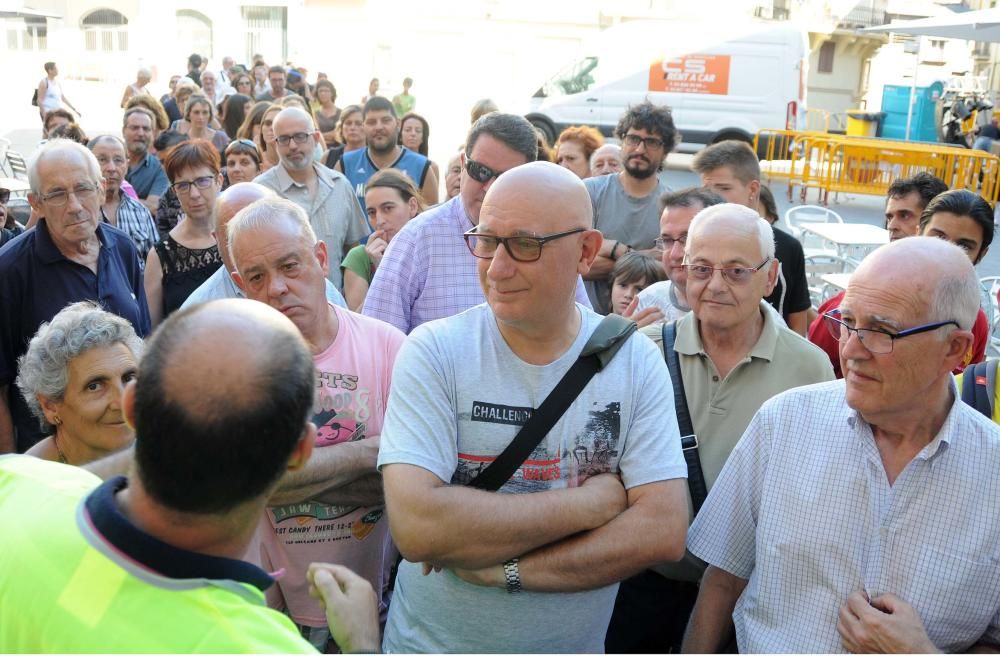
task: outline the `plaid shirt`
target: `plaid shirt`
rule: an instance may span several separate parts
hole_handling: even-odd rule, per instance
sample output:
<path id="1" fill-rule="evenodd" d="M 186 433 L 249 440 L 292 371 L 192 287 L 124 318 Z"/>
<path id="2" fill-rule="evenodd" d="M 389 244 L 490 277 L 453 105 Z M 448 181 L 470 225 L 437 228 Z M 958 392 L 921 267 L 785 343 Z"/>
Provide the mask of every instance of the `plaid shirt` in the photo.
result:
<path id="1" fill-rule="evenodd" d="M 421 324 L 453 315 L 485 302 L 479 279 L 475 258 L 470 252 L 462 235 L 473 226 L 466 213 L 460 197 L 456 197 L 425 212 L 404 226 L 391 241 L 373 278 L 361 313 L 391 324 L 407 334 Z M 578 280 L 576 298 L 579 303 L 591 308 L 582 280 Z"/>
<path id="2" fill-rule="evenodd" d="M 149 251 L 160 239 L 153 217 L 145 205 L 120 190 L 119 195 L 120 202 L 117 213 L 117 226 L 120 230 L 127 234 L 137 248 L 139 255 L 140 268 L 144 269 L 144 263 Z M 102 214 L 103 222 L 112 224 L 104 213 L 102 207 Z"/>
<path id="3" fill-rule="evenodd" d="M 851 593 L 862 589 L 872 598 L 891 592 L 914 607 L 934 645 L 946 652 L 963 651 L 980 640 L 1000 643 L 1000 428 L 952 395 L 953 404 L 941 429 L 890 485 L 870 425 L 846 403 L 843 380 L 793 389 L 767 401 L 757 413 L 725 465 L 689 532 L 688 547 L 694 555 L 748 582 L 732 613 L 740 653 L 832 653 L 844 651 L 837 629 L 838 611 Z"/>

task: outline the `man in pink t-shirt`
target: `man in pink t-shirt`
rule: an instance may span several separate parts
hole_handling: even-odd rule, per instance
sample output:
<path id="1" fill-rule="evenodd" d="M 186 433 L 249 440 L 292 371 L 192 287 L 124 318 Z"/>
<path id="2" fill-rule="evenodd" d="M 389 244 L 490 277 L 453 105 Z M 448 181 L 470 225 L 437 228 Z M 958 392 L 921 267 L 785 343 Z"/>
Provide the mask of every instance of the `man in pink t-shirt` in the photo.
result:
<path id="1" fill-rule="evenodd" d="M 304 636 L 320 650 L 331 649 L 324 610 L 309 594 L 305 574 L 311 562 L 333 562 L 348 567 L 367 579 L 380 596 L 380 609 L 383 619 L 388 605 L 389 574 L 397 553 L 390 537 L 379 475 L 375 467 L 381 429 L 388 399 L 393 362 L 405 338 L 395 327 L 329 304 L 324 293 L 328 262 L 325 244 L 317 241 L 303 209 L 285 199 L 266 199 L 246 207 L 230 221 L 227 232 L 236 270 L 232 276 L 248 297 L 268 304 L 285 314 L 296 325 L 310 347 L 317 369 L 316 398 L 312 420 L 318 430 L 314 454 L 306 468 L 283 480 L 282 491 L 271 498 L 259 530 L 263 566 L 283 574 L 268 594 L 268 605 L 285 610 L 300 627 Z"/>

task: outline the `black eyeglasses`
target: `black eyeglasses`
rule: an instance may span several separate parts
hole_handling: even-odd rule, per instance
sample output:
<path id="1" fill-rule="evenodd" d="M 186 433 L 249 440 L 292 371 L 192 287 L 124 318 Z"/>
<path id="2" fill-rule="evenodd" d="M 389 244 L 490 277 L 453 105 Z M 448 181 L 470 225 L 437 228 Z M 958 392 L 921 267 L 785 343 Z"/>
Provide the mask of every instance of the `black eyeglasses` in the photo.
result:
<path id="1" fill-rule="evenodd" d="M 961 326 L 954 320 L 937 322 L 905 329 L 896 333 L 865 328 L 854 327 L 844 322 L 842 318 L 842 313 L 837 309 L 823 315 L 829 332 L 835 340 L 846 342 L 850 336 L 850 332 L 854 332 L 864 347 L 873 354 L 887 354 L 893 351 L 894 340 L 934 330 L 949 325 Z"/>
<path id="2" fill-rule="evenodd" d="M 486 183 L 499 176 L 506 172 L 494 170 L 466 156 L 465 168 L 469 176 L 474 180 L 480 183 Z"/>
<path id="3" fill-rule="evenodd" d="M 692 264 L 684 264 L 683 267 L 686 271 L 687 275 L 689 281 L 706 281 L 710 280 L 715 271 L 720 271 L 726 281 L 731 284 L 738 285 L 747 283 L 755 274 L 771 260 L 771 258 L 765 258 L 760 264 L 755 267 L 730 267 L 716 268 L 708 265 Z"/>
<path id="4" fill-rule="evenodd" d="M 287 146 L 292 141 L 299 145 L 303 144 L 311 137 L 311 133 L 301 132 L 290 135 L 279 135 L 275 137 L 275 141 L 282 146 Z"/>
<path id="5" fill-rule="evenodd" d="M 4 189 L 0 188 L 0 203 L 7 204 L 9 200 L 11 192 L 9 189 Z"/>
<path id="6" fill-rule="evenodd" d="M 208 190 L 216 181 L 216 176 L 204 176 L 188 181 L 181 181 L 173 183 L 172 187 L 177 194 L 188 194 L 192 185 L 196 186 L 200 190 Z"/>
<path id="7" fill-rule="evenodd" d="M 671 249 L 674 244 L 686 245 L 687 236 L 685 233 L 684 235 L 674 238 L 664 235 L 662 235 L 653 240 L 655 248 L 662 251 Z"/>
<path id="8" fill-rule="evenodd" d="M 540 237 L 526 236 L 517 236 L 503 237 L 475 232 L 476 227 L 463 235 L 470 251 L 475 257 L 485 259 L 492 259 L 501 244 L 514 260 L 522 262 L 534 262 L 540 258 L 542 247 L 547 243 L 568 236 L 586 231 L 585 229 L 576 229 Z"/>
<path id="9" fill-rule="evenodd" d="M 633 148 L 643 144 L 646 149 L 659 149 L 663 147 L 664 143 L 661 139 L 654 137 L 642 137 L 636 134 L 627 134 L 624 138 L 624 143 Z"/>

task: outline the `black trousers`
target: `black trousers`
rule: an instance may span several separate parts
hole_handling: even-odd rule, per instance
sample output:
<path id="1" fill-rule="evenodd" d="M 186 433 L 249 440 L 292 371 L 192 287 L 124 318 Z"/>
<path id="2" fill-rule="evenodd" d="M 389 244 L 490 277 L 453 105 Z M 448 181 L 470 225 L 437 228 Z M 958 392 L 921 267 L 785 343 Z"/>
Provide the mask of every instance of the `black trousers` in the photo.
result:
<path id="1" fill-rule="evenodd" d="M 669 580 L 652 571 L 645 571 L 621 582 L 613 613 L 606 637 L 605 647 L 606 653 L 679 653 L 684 633 L 698 594 L 698 586 L 694 583 Z"/>

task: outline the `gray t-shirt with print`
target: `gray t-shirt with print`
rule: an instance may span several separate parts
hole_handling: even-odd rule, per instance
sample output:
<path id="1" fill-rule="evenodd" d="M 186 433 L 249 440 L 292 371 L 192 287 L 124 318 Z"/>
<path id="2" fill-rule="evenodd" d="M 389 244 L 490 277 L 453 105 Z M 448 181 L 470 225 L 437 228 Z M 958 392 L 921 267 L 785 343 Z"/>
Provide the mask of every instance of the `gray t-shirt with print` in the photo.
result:
<path id="1" fill-rule="evenodd" d="M 465 485 L 504 450 L 529 415 L 537 408 L 577 358 L 602 317 L 578 306 L 583 325 L 574 343 L 560 358 L 545 366 L 529 365 L 514 354 L 501 335 L 489 306 L 483 303 L 455 316 L 424 324 L 412 332 L 396 360 L 388 409 L 382 432 L 378 465 L 405 463 L 425 468 L 447 483 Z M 500 493 L 531 493 L 576 486 L 593 474 L 618 471 L 626 488 L 663 480 L 686 477 L 686 466 L 681 453 L 670 382 L 657 348 L 644 336 L 632 335 L 610 364 L 590 383 Z M 570 593 L 523 592 L 512 596 L 504 590 L 466 584 L 447 570 L 422 577 L 421 565 L 404 561 L 400 567 L 382 645 L 387 652 L 474 653 L 601 653 L 617 590 L 617 584 L 589 591 Z"/>
<path id="2" fill-rule="evenodd" d="M 659 197 L 669 189 L 660 177 L 655 189 L 643 198 L 629 196 L 624 190 L 616 173 L 584 179 L 584 183 L 589 192 L 593 208 L 593 225 L 607 238 L 613 239 L 638 250 L 650 249 L 659 235 Z M 606 315 L 610 301 L 610 282 L 606 280 L 584 282 L 594 310 Z"/>

